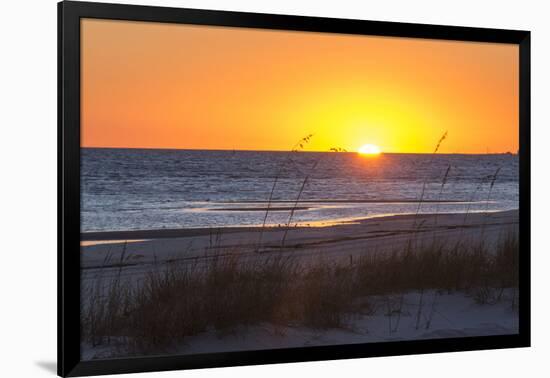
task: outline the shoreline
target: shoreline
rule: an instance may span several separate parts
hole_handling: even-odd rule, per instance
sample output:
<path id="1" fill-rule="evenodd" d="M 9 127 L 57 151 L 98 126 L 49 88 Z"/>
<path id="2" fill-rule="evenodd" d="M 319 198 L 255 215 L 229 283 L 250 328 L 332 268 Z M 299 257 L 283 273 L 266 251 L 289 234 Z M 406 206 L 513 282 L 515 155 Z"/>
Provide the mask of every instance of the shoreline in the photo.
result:
<path id="1" fill-rule="evenodd" d="M 96 241 L 106 242 L 111 241 L 120 243 L 126 241 L 143 241 L 153 239 L 186 238 L 187 237 L 206 236 L 220 232 L 224 234 L 244 232 L 261 232 L 262 226 L 233 226 L 186 228 L 157 229 L 143 230 L 90 231 L 80 233 L 80 242 L 92 242 Z M 266 225 L 263 231 L 275 231 L 296 230 L 316 228 L 325 228 L 343 226 L 351 224 L 360 224 L 367 223 L 373 220 L 383 221 L 392 220 L 404 220 L 416 217 L 418 219 L 434 217 L 457 216 L 468 217 L 476 217 L 480 214 L 496 214 L 519 213 L 518 209 L 511 210 L 471 212 L 466 216 L 466 213 L 423 213 L 417 214 L 392 214 L 376 215 L 368 217 L 328 220 L 324 221 L 308 222 L 314 226 L 301 225 L 288 227 L 273 225 Z"/>
<path id="2" fill-rule="evenodd" d="M 423 203 L 472 203 L 479 202 L 481 201 L 454 200 L 435 200 L 425 199 L 421 201 L 417 199 L 309 199 L 299 200 L 299 204 L 306 203 L 361 203 L 384 204 L 413 204 L 422 202 Z M 241 203 L 245 204 L 266 203 L 269 201 L 261 200 L 240 200 L 238 201 L 220 201 L 216 203 L 229 204 L 237 204 Z M 271 200 L 270 203 L 295 203 L 295 200 Z"/>
<path id="3" fill-rule="evenodd" d="M 489 245 L 495 244 L 503 233 L 518 230 L 519 210 L 499 212 L 459 214 L 440 214 L 400 215 L 371 218 L 325 227 L 272 227 L 266 228 L 256 227 L 204 229 L 183 229 L 97 233 L 87 236 L 101 242 L 93 244 L 81 241 L 81 269 L 88 271 L 125 266 L 124 274 L 141 276 L 152 267 L 178 261 L 191 264 L 206 263 L 212 259 L 232 255 L 254 260 L 284 255 L 301 260 L 306 264 L 321 259 L 337 261 L 348 261 L 372 252 L 389 252 L 400 250 L 414 239 L 416 243 L 432 243 L 437 240 L 448 245 L 455 243 L 475 243 L 482 240 Z M 85 275 L 83 279 L 92 278 Z"/>

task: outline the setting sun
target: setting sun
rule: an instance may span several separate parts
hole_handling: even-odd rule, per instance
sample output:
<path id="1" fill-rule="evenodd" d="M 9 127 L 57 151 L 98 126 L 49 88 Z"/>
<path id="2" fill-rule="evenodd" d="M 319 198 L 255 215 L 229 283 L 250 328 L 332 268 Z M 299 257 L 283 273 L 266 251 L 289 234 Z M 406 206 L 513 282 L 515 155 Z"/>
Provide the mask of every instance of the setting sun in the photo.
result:
<path id="1" fill-rule="evenodd" d="M 365 144 L 358 149 L 358 153 L 360 154 L 369 155 L 377 155 L 381 153 L 381 151 L 379 147 L 375 145 L 371 144 Z"/>

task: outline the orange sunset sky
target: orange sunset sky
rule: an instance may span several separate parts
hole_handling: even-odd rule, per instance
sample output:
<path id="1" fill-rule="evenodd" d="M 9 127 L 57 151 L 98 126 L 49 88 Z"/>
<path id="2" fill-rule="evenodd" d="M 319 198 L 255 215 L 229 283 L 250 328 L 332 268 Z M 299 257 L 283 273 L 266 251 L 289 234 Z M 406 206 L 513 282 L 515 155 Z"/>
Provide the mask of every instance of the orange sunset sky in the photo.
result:
<path id="1" fill-rule="evenodd" d="M 306 150 L 325 151 L 334 146 L 354 151 L 364 144 L 374 144 L 386 152 L 432 152 L 437 141 L 446 130 L 449 136 L 439 151 L 445 153 L 476 153 L 516 151 L 518 147 L 519 113 L 518 45 L 380 37 L 138 22 L 83 19 L 81 23 L 81 141 L 82 147 L 104 147 L 263 150 L 288 150 L 304 135 L 315 134 Z"/>

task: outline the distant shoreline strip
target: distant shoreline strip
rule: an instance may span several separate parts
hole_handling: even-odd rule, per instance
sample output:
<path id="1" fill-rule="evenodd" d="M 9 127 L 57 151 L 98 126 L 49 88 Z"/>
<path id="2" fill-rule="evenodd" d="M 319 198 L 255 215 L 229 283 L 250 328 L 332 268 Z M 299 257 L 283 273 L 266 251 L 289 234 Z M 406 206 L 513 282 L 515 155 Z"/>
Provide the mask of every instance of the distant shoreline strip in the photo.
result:
<path id="1" fill-rule="evenodd" d="M 248 211 L 281 211 L 304 210 L 308 210 L 312 207 L 302 206 L 277 206 L 275 207 L 246 207 L 224 208 L 209 208 L 205 210 L 210 211 L 233 211 L 237 212 Z"/>
<path id="2" fill-rule="evenodd" d="M 219 232 L 228 233 L 253 231 L 251 232 L 257 232 L 263 227 L 259 226 L 238 226 L 230 227 L 220 226 L 222 227 L 200 228 L 160 229 L 142 230 L 110 231 L 100 231 L 80 232 L 80 242 L 89 241 L 134 241 L 142 239 L 177 238 L 195 236 L 205 236 L 214 235 Z M 379 220 L 384 219 L 396 218 L 415 217 L 415 214 L 389 214 L 374 217 Z M 506 210 L 502 211 L 490 211 L 481 213 L 499 213 L 516 212 L 519 210 Z M 374 218 L 360 218 L 355 220 L 351 219 L 348 221 L 365 221 Z M 435 214 L 419 214 L 418 217 L 430 217 Z M 284 229 L 285 227 L 270 226 L 269 229 Z M 463 216 L 463 213 L 451 213 L 445 215 L 458 215 Z M 295 229 L 292 225 L 289 229 Z M 344 224 L 345 220 L 339 223 Z"/>
<path id="3" fill-rule="evenodd" d="M 421 200 L 417 199 L 307 199 L 299 201 L 300 204 L 305 203 L 380 203 L 385 204 L 389 203 L 393 204 L 406 203 L 420 203 L 418 202 L 427 203 L 474 203 L 477 201 L 459 200 L 433 200 L 425 199 Z M 249 204 L 272 203 L 295 203 L 297 200 L 273 200 L 269 201 L 263 200 L 240 200 L 238 201 L 217 201 L 214 203 L 225 204 Z"/>

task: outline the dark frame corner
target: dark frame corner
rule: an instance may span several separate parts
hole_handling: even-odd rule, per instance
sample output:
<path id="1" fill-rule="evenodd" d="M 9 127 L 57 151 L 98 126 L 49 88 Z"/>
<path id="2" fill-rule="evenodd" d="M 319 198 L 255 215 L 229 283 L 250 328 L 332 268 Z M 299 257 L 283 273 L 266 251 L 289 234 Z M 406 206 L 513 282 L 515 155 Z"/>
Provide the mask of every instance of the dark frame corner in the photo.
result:
<path id="1" fill-rule="evenodd" d="M 356 20 L 174 8 L 63 1 L 58 4 L 58 375 L 63 376 L 76 376 L 244 365 L 369 357 L 522 347 L 530 347 L 530 72 L 530 31 L 522 31 Z M 79 302 L 80 296 L 79 257 L 75 250 L 79 249 L 80 194 L 79 179 L 80 129 L 80 18 L 96 18 L 194 24 L 368 35 L 375 35 L 517 44 L 519 48 L 520 72 L 520 94 L 519 98 L 520 120 L 520 243 L 522 250 L 520 261 L 520 278 L 519 335 L 488 336 L 333 346 L 223 353 L 183 356 L 144 357 L 80 361 L 80 347 Z"/>

